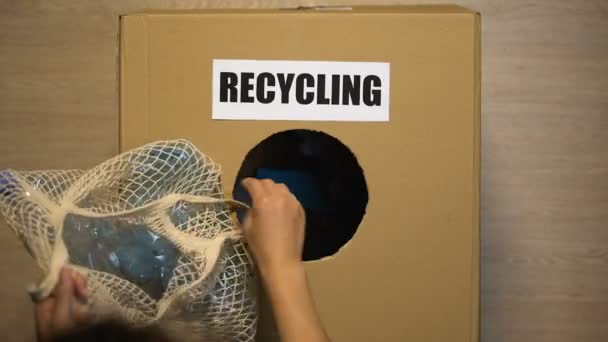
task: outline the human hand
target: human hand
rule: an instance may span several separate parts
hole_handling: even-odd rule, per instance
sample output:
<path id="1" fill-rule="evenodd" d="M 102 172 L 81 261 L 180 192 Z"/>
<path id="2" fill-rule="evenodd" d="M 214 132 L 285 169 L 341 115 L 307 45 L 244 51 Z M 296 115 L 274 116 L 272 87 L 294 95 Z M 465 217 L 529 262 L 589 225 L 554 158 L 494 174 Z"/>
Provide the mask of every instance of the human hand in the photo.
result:
<path id="1" fill-rule="evenodd" d="M 300 265 L 302 256 L 305 233 L 305 212 L 299 202 L 284 184 L 278 184 L 268 179 L 260 180 L 252 178 L 246 178 L 241 182 L 252 198 L 252 205 L 242 225 L 245 237 L 252 253 L 262 273 L 278 271 L 294 265 Z"/>
<path id="2" fill-rule="evenodd" d="M 329 338 L 316 311 L 304 268 L 301 261 L 305 235 L 305 212 L 300 203 L 284 184 L 277 184 L 271 180 L 262 180 L 247 178 L 241 182 L 252 198 L 252 205 L 242 225 L 245 237 L 263 278 L 277 325 L 281 341 L 290 342 L 303 341 L 328 342 Z"/>
<path id="3" fill-rule="evenodd" d="M 46 342 L 59 335 L 64 334 L 85 323 L 90 319 L 87 310 L 87 301 L 88 297 L 86 281 L 82 276 L 75 271 L 64 267 L 61 271 L 59 280 L 52 294 L 42 301 L 35 304 L 35 314 L 36 328 L 38 341 L 42 342 Z"/>

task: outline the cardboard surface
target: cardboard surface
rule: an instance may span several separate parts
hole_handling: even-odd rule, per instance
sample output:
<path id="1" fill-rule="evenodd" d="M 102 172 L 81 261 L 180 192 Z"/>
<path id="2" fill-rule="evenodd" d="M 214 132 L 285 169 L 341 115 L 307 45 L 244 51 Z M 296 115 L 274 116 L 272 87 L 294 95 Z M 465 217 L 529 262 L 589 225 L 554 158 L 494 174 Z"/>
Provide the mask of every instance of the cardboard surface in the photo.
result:
<path id="1" fill-rule="evenodd" d="M 459 7 L 441 6 L 365 7 L 348 10 L 298 10 L 159 12 L 126 15 L 121 18 L 120 111 L 120 146 L 122 151 L 154 140 L 176 138 L 187 138 L 224 167 L 225 193 L 231 194 L 235 176 L 247 152 L 265 138 L 279 131 L 303 128 L 322 131 L 337 138 L 354 152 L 365 173 L 369 194 L 367 212 L 354 238 L 335 257 L 308 263 L 309 277 L 320 312 L 333 341 L 474 341 L 478 339 L 479 285 L 479 15 Z M 211 119 L 213 59 L 381 62 L 390 62 L 390 122 L 355 122 L 216 120 Z"/>

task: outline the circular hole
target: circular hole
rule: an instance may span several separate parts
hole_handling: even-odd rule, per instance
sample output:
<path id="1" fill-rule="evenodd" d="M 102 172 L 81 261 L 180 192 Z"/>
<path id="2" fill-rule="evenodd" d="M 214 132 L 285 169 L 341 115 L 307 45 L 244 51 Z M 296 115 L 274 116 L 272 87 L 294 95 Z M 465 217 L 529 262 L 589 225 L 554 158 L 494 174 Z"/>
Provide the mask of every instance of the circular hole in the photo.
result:
<path id="1" fill-rule="evenodd" d="M 251 204 L 249 196 L 240 184 L 241 180 L 248 177 L 272 179 L 276 182 L 285 184 L 300 202 L 306 211 L 306 235 L 303 254 L 303 261 L 316 260 L 334 254 L 353 237 L 365 213 L 368 200 L 368 192 L 364 174 L 353 152 L 336 138 L 322 132 L 302 129 L 278 132 L 265 139 L 248 152 L 236 177 L 233 198 Z M 238 212 L 239 220 L 243 219 L 244 212 Z"/>

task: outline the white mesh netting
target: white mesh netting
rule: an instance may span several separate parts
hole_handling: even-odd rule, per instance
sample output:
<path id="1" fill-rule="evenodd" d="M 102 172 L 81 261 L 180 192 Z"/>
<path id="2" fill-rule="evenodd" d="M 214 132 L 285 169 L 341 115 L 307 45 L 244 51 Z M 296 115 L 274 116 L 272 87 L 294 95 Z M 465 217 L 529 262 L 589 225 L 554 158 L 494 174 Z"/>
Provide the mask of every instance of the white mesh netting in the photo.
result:
<path id="1" fill-rule="evenodd" d="M 185 140 L 153 143 L 117 156 L 90 170 L 18 172 L 10 170 L 0 173 L 0 209 L 8 224 L 22 241 L 45 274 L 45 279 L 33 290 L 36 297 L 48 296 L 56 284 L 61 267 L 68 265 L 87 277 L 91 300 L 91 308 L 96 317 L 116 316 L 138 326 L 159 322 L 171 331 L 181 332 L 205 341 L 250 341 L 254 339 L 257 319 L 253 267 L 232 218 L 232 210 L 241 203 L 224 199 L 220 178 L 220 167 Z"/>

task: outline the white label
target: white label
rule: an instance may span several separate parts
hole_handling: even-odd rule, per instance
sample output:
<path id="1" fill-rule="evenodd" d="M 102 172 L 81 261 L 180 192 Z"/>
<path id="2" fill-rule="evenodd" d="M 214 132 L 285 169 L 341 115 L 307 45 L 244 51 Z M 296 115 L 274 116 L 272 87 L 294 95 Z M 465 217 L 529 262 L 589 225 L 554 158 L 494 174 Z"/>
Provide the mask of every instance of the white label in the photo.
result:
<path id="1" fill-rule="evenodd" d="M 315 121 L 389 121 L 389 100 L 390 64 L 379 62 L 338 62 L 316 61 L 273 61 L 251 60 L 217 60 L 213 60 L 212 111 L 212 119 L 239 120 L 292 120 Z"/>

